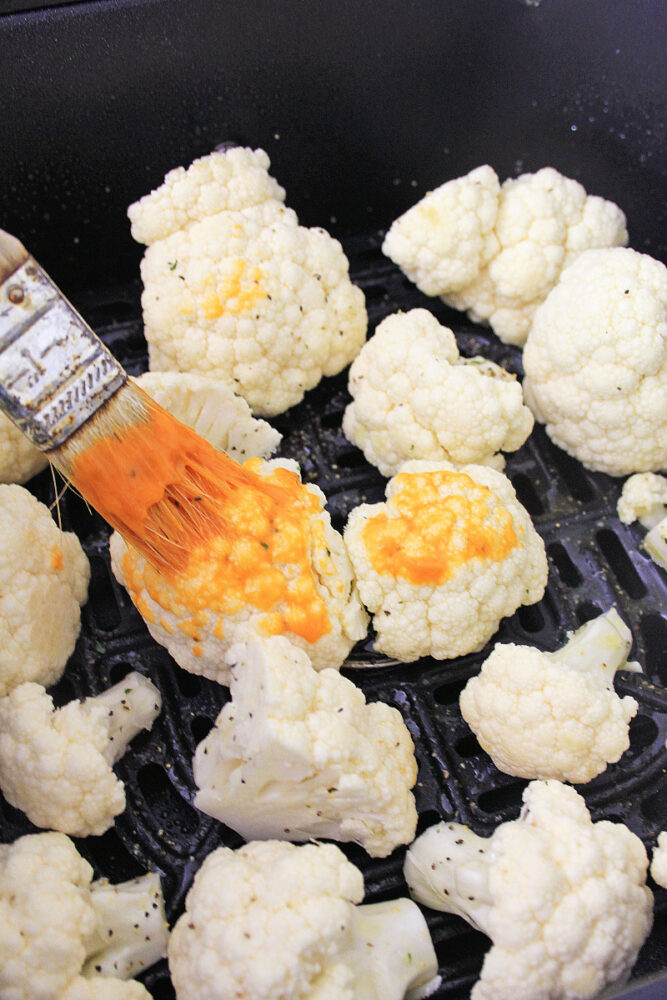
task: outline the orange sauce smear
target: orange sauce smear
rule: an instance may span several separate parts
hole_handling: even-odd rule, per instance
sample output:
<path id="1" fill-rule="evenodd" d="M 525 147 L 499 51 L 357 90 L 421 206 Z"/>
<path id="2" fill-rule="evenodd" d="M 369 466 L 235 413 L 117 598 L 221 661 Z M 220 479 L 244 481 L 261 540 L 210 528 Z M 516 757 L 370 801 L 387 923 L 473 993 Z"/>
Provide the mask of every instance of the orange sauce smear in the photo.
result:
<path id="1" fill-rule="evenodd" d="M 365 547 L 374 568 L 380 574 L 406 580 L 412 584 L 437 586 L 452 578 L 460 569 L 474 559 L 501 561 L 519 542 L 510 513 L 500 505 L 492 492 L 465 473 L 441 471 L 437 472 L 398 475 L 399 490 L 393 497 L 391 503 L 399 515 L 389 517 L 385 511 L 368 520 L 362 531 Z"/>

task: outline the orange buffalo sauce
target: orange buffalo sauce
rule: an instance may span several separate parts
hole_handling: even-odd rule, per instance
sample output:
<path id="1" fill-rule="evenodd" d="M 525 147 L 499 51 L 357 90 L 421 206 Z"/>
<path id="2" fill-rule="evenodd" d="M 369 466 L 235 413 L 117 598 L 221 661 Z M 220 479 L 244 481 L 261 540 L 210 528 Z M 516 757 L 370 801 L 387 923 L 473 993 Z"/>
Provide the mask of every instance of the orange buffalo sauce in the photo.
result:
<path id="1" fill-rule="evenodd" d="M 406 580 L 412 584 L 436 586 L 445 582 L 470 561 L 477 558 L 500 561 L 519 543 L 510 513 L 502 506 L 490 489 L 476 482 L 468 474 L 444 471 L 397 475 L 396 482 L 400 487 L 391 500 L 392 506 L 399 515 L 389 517 L 385 511 L 368 520 L 362 531 L 365 547 L 374 569 L 380 574 Z"/>

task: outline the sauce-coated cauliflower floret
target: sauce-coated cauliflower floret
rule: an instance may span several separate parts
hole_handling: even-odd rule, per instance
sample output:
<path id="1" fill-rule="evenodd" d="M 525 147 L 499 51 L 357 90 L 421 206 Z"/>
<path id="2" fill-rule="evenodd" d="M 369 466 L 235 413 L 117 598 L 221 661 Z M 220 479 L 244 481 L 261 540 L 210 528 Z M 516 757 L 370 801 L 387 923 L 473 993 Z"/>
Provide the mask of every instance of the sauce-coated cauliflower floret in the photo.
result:
<path id="1" fill-rule="evenodd" d="M 307 840 L 321 838 L 359 842 L 371 856 L 386 857 L 396 846 L 413 841 L 418 818 L 411 790 L 418 778 L 413 741 L 399 711 L 383 702 L 367 703 L 363 692 L 336 670 L 314 671 L 306 654 L 281 636 L 235 645 L 229 652 L 231 701 L 224 706 L 213 729 L 199 745 L 192 764 L 198 790 L 194 805 L 250 840 L 267 839 Z"/>
<path id="2" fill-rule="evenodd" d="M 426 655 L 445 660 L 482 648 L 497 629 L 502 618 L 513 613 L 520 605 L 538 602 L 544 594 L 547 577 L 547 564 L 544 545 L 505 474 L 485 466 L 455 467 L 448 463 L 410 462 L 388 483 L 385 503 L 360 505 L 351 512 L 344 534 L 363 604 L 373 615 L 377 649 L 406 663 Z"/>
<path id="3" fill-rule="evenodd" d="M 23 836 L 12 844 L 0 845 L 0 997 L 36 1000 L 151 1000 L 147 989 L 132 978 L 166 956 L 168 936 L 163 897 L 159 877 L 151 873 L 123 883 L 111 884 L 104 878 L 92 883 L 93 869 L 80 855 L 70 839 L 58 831 Z"/>
<path id="4" fill-rule="evenodd" d="M 219 199 L 208 192 L 209 185 L 223 182 L 200 172 L 187 177 L 190 199 L 198 182 L 205 187 L 194 212 L 190 210 L 181 228 L 174 229 L 148 246 L 141 267 L 144 288 L 142 303 L 151 370 L 192 371 L 224 378 L 246 399 L 255 413 L 272 416 L 294 405 L 325 375 L 336 375 L 355 357 L 365 340 L 367 321 L 363 292 L 349 281 L 349 264 L 340 244 L 322 229 L 300 227 L 295 213 L 274 196 L 244 204 L 243 198 L 229 199 L 233 209 L 208 211 Z M 158 197 L 161 211 L 169 204 L 175 189 L 168 185 L 147 198 Z"/>
<path id="5" fill-rule="evenodd" d="M 524 806 L 518 819 L 499 825 L 491 837 L 481 837 L 460 823 L 441 823 L 426 830 L 408 850 L 404 872 L 412 897 L 427 906 L 458 915 L 491 938 L 494 946 L 486 953 L 480 978 L 471 991 L 471 1000 L 590 1000 L 611 983 L 625 982 L 653 923 L 653 894 L 646 884 L 648 860 L 642 841 L 623 824 L 604 820 L 593 823 L 583 798 L 570 786 L 551 780 L 532 782 L 524 792 Z"/>
<path id="6" fill-rule="evenodd" d="M 206 857 L 186 898 L 186 909 L 175 925 L 169 941 L 169 967 L 178 1000 L 391 1000 L 416 1000 L 433 992 L 439 984 L 436 956 L 425 919 L 416 904 L 406 898 L 359 906 L 365 893 L 362 874 L 334 844 L 310 844 L 299 846 L 283 841 L 252 842 L 236 851 L 221 846 Z"/>
<path id="7" fill-rule="evenodd" d="M 315 668 L 340 667 L 355 642 L 365 636 L 368 620 L 358 596 L 351 566 L 341 535 L 332 528 L 323 493 L 315 485 L 301 483 L 295 462 L 252 459 L 244 467 L 266 478 L 275 495 L 261 494 L 250 487 L 238 490 L 224 500 L 226 531 L 192 550 L 185 569 L 176 571 L 157 570 L 115 532 L 110 541 L 112 567 L 118 581 L 126 587 L 156 641 L 166 647 L 177 663 L 186 670 L 226 683 L 230 672 L 224 656 L 234 642 L 283 634 L 307 651 Z"/>
<path id="8" fill-rule="evenodd" d="M 394 222 L 384 239 L 383 250 L 426 295 L 437 295 L 454 308 L 466 310 L 473 320 L 487 322 L 505 343 L 524 344 L 536 309 L 556 283 L 562 270 L 580 253 L 588 248 L 626 245 L 628 237 L 623 212 L 614 204 L 597 196 L 587 195 L 582 185 L 549 167 L 505 181 L 501 186 L 494 170 L 488 164 L 436 188 Z"/>
<path id="9" fill-rule="evenodd" d="M 554 442 L 590 469 L 616 476 L 663 469 L 667 463 L 667 268 L 660 261 L 627 248 L 586 251 L 564 271 L 562 277 L 537 312 L 523 353 L 525 374 L 524 391 L 526 402 Z"/>
<path id="10" fill-rule="evenodd" d="M 80 631 L 80 607 L 86 602 L 90 572 L 88 560 L 76 535 L 59 529 L 46 506 L 20 485 L 0 485 L 0 697 L 20 683 L 33 680 L 48 687 L 59 679 L 74 648 Z"/>
<path id="11" fill-rule="evenodd" d="M 12 483 L 23 484 L 49 465 L 46 456 L 15 425 L 4 413 L 0 413 L 0 483 Z"/>
<path id="12" fill-rule="evenodd" d="M 481 672 L 469 680 L 459 698 L 461 712 L 483 748 L 502 772 L 525 778 L 555 778 L 562 781 L 587 782 L 605 769 L 608 763 L 618 761 L 629 745 L 629 723 L 637 711 L 637 701 L 629 696 L 620 698 L 612 688 L 616 669 L 637 669 L 626 661 L 633 637 L 614 608 L 576 630 L 562 648 L 553 653 L 511 643 L 497 644 L 482 665 Z"/>
<path id="13" fill-rule="evenodd" d="M 460 356 L 454 334 L 425 309 L 414 309 L 408 312 L 391 315 L 381 322 L 351 366 L 348 386 L 353 399 L 344 413 L 343 430 L 348 439 L 363 450 L 366 458 L 386 476 L 395 475 L 403 462 L 410 460 L 444 460 L 459 464 L 491 464 L 501 469 L 505 462 L 499 451 L 514 451 L 522 445 L 532 430 L 534 420 L 531 412 L 523 403 L 522 388 L 516 378 L 494 363 L 482 357 L 466 358 Z"/>
<path id="14" fill-rule="evenodd" d="M 123 755 L 130 741 L 143 729 L 150 729 L 161 708 L 160 692 L 148 679 L 135 671 L 100 695 L 72 701 L 57 710 L 43 686 L 30 682 L 19 685 L 0 701 L 0 788 L 8 802 L 23 811 L 36 826 L 55 830 L 75 836 L 100 835 L 112 826 L 115 816 L 124 811 L 126 803 L 124 785 L 111 768 Z"/>

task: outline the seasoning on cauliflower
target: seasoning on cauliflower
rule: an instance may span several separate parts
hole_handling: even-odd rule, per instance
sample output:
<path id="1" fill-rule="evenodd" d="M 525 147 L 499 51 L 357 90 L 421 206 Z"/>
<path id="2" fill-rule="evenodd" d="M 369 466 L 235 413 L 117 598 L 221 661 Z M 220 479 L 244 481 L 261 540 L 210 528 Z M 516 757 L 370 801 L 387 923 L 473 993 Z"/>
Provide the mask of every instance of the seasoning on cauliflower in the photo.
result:
<path id="1" fill-rule="evenodd" d="M 315 485 L 301 483 L 296 463 L 286 460 L 250 459 L 243 467 L 265 477 L 274 490 L 261 493 L 249 486 L 224 500 L 223 522 L 229 526 L 228 532 L 192 550 L 184 571 L 156 570 L 116 532 L 110 539 L 112 569 L 119 582 L 126 587 L 154 639 L 166 648 L 182 668 L 226 684 L 230 674 L 224 655 L 234 642 L 282 634 L 308 652 L 315 669 L 341 666 L 354 643 L 365 636 L 368 620 L 358 595 L 352 569 L 340 534 L 332 528 L 323 493 Z"/>
<path id="2" fill-rule="evenodd" d="M 2 484 L 0 488 L 0 697 L 22 682 L 33 681 L 49 686 L 59 680 L 74 649 L 80 630 L 80 607 L 86 602 L 90 575 L 88 560 L 76 535 L 59 529 L 47 508 L 22 486 Z"/>
<path id="3" fill-rule="evenodd" d="M 134 380 L 137 384 L 174 417 L 194 430 L 214 447 L 240 462 L 251 457 L 268 458 L 279 446 L 282 435 L 266 421 L 254 418 L 246 401 L 229 386 L 218 379 L 189 372 L 152 372 L 148 371 Z"/>
<path id="4" fill-rule="evenodd" d="M 615 476 L 659 470 L 667 465 L 667 268 L 659 261 L 630 249 L 587 250 L 563 272 L 561 279 L 537 311 L 523 354 L 525 400 L 552 440 L 588 468 Z"/>
<path id="5" fill-rule="evenodd" d="M 130 741 L 143 729 L 150 729 L 161 708 L 160 693 L 150 680 L 135 671 L 101 694 L 80 701 L 73 700 L 58 710 L 42 686 L 31 682 L 21 684 L 0 700 L 0 788 L 9 803 L 24 812 L 34 825 L 77 836 L 100 835 L 112 826 L 115 816 L 124 811 L 126 802 L 124 786 L 111 768 L 123 755 Z"/>
<path id="6" fill-rule="evenodd" d="M 353 399 L 344 412 L 343 431 L 348 439 L 364 451 L 366 459 L 386 476 L 396 475 L 403 462 L 413 459 L 486 464 L 502 469 L 505 461 L 499 451 L 514 451 L 522 445 L 532 430 L 534 421 L 531 411 L 524 405 L 521 386 L 515 377 L 493 362 L 481 357 L 460 358 L 454 334 L 425 309 L 414 309 L 408 312 L 391 315 L 380 323 L 373 337 L 367 341 L 350 368 L 348 387 Z"/>
<path id="7" fill-rule="evenodd" d="M 199 372 L 227 379 L 258 415 L 277 415 L 295 404 L 326 375 L 336 375 L 355 357 L 366 338 L 367 318 L 363 292 L 349 281 L 349 264 L 340 244 L 323 229 L 300 227 L 296 214 L 282 203 L 284 193 L 266 173 L 270 162 L 264 152 L 234 149 L 209 155 L 174 176 L 168 175 L 164 185 L 129 209 L 134 237 L 149 244 L 140 267 L 144 286 L 142 303 L 150 369 Z"/>
<path id="8" fill-rule="evenodd" d="M 667 831 L 663 831 L 658 834 L 657 843 L 652 853 L 652 857 L 650 869 L 650 873 L 654 881 L 662 887 L 667 888 Z"/>
<path id="9" fill-rule="evenodd" d="M 241 996 L 250 1000 L 378 1000 L 413 1000 L 430 995 L 438 986 L 437 961 L 426 921 L 415 903 L 406 898 L 358 906 L 365 894 L 362 874 L 335 845 L 296 845 L 282 841 L 253 842 L 235 851 L 225 847 L 217 848 L 203 863 L 186 898 L 186 909 L 173 928 L 169 943 L 169 967 L 178 1000 L 232 1000 Z"/>
<path id="10" fill-rule="evenodd" d="M 617 506 L 617 513 L 623 523 L 630 524 L 637 520 L 648 530 L 642 544 L 646 551 L 656 564 L 667 570 L 667 477 L 648 472 L 631 475 L 624 484 Z"/>
<path id="11" fill-rule="evenodd" d="M 589 781 L 604 770 L 608 763 L 618 761 L 629 745 L 629 723 L 638 710 L 637 701 L 629 696 L 619 698 L 613 687 L 614 673 L 619 669 L 641 669 L 627 660 L 633 637 L 615 609 L 611 608 L 604 614 L 588 622 L 571 635 L 563 647 L 552 653 L 511 643 L 496 644 L 477 675 L 469 680 L 459 699 L 462 716 L 476 735 L 480 744 L 502 772 L 524 778 L 551 778 L 578 783 Z"/>
<path id="12" fill-rule="evenodd" d="M 605 821 L 593 823 L 583 798 L 570 786 L 552 780 L 532 782 L 524 792 L 524 806 L 518 819 L 499 825 L 490 838 L 480 837 L 459 823 L 441 823 L 426 830 L 408 850 L 403 871 L 413 898 L 430 907 L 460 916 L 492 939 L 494 947 L 486 954 L 480 977 L 471 993 L 471 1000 L 583 1000 L 594 997 L 608 984 L 626 981 L 653 923 L 653 894 L 646 884 L 648 858 L 641 840 L 622 824 Z"/>
<path id="13" fill-rule="evenodd" d="M 314 671 L 306 654 L 281 636 L 234 645 L 229 653 L 231 701 L 224 706 L 214 728 L 198 746 L 193 760 L 194 777 L 198 790 L 194 804 L 249 840 L 268 839 L 308 840 L 321 837 L 360 843 L 371 856 L 385 857 L 399 845 L 413 841 L 418 820 L 412 789 L 418 776 L 413 741 L 399 711 L 381 701 L 367 704 L 363 692 L 336 670 Z"/>
<path id="14" fill-rule="evenodd" d="M 414 462 L 406 463 L 399 474 L 388 482 L 385 503 L 360 505 L 351 512 L 343 535 L 357 580 L 361 600 L 373 616 L 377 650 L 407 663 L 426 655 L 443 660 L 481 649 L 497 629 L 502 618 L 513 613 L 521 604 L 533 604 L 543 597 L 547 578 L 547 563 L 544 545 L 505 474 L 485 466 L 471 465 L 458 468 L 448 463 Z"/>
<path id="15" fill-rule="evenodd" d="M 0 846 L 0 997 L 27 997 L 40 1000 L 151 1000 L 148 991 L 133 978 L 167 955 L 168 934 L 159 875 L 149 874 L 114 886 L 104 879 L 92 882 L 93 869 L 78 853 L 72 841 L 60 832 L 25 835 L 13 843 Z"/>
<path id="16" fill-rule="evenodd" d="M 446 304 L 467 312 L 473 321 L 488 322 L 501 341 L 521 346 L 525 342 L 536 309 L 555 285 L 561 273 L 584 249 L 626 245 L 628 238 L 624 213 L 614 203 L 586 193 L 582 185 L 549 167 L 505 181 L 501 186 L 494 170 L 486 164 L 433 190 L 393 223 L 384 240 L 382 249 L 426 295 L 440 296 Z"/>
<path id="17" fill-rule="evenodd" d="M 0 413 L 0 483 L 7 484 L 13 483 L 22 484 L 47 467 L 48 459 L 4 413 Z"/>

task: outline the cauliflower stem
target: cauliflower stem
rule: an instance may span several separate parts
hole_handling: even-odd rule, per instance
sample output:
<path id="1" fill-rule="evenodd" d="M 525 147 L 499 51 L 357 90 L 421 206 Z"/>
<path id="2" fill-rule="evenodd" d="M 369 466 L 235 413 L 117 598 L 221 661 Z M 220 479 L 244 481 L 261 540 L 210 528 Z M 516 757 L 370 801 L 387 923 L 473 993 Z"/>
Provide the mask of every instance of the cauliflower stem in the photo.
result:
<path id="1" fill-rule="evenodd" d="M 569 636 L 568 640 L 559 650 L 545 654 L 553 661 L 566 664 L 569 668 L 582 673 L 594 674 L 603 678 L 607 686 L 612 688 L 616 670 L 623 669 L 635 672 L 641 672 L 641 666 L 635 661 L 628 661 L 627 657 L 632 644 L 632 634 L 613 606 L 605 613 L 586 623 Z"/>
<path id="2" fill-rule="evenodd" d="M 109 717 L 105 755 L 110 765 L 118 762 L 123 756 L 130 742 L 143 730 L 150 730 L 161 708 L 161 699 L 158 691 L 152 682 L 138 672 L 132 672 L 117 684 L 95 696 L 87 698 L 82 702 L 81 708 L 85 711 L 91 708 L 107 708 Z"/>

